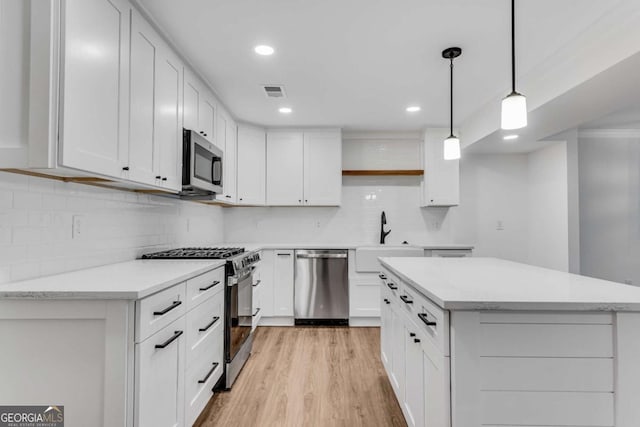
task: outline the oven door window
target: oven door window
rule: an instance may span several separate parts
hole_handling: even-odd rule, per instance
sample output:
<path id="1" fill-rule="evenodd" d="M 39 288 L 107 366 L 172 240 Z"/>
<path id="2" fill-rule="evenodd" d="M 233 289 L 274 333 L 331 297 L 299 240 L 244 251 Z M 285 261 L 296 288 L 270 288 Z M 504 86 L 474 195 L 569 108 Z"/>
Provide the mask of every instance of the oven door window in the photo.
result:
<path id="1" fill-rule="evenodd" d="M 230 310 L 230 353 L 231 360 L 235 356 L 250 334 L 252 325 L 252 275 L 250 274 L 239 280 L 237 284 L 231 287 Z"/>

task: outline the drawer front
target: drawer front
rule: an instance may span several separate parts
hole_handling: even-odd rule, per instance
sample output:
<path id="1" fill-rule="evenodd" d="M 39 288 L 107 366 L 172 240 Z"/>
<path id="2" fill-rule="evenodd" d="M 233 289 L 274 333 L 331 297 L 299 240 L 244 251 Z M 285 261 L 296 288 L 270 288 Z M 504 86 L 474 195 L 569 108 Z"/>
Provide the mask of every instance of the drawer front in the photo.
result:
<path id="1" fill-rule="evenodd" d="M 208 298 L 224 289 L 224 280 L 225 274 L 224 266 L 215 269 L 191 279 L 187 280 L 187 310 L 190 310 L 208 299 Z"/>
<path id="2" fill-rule="evenodd" d="M 223 354 L 222 329 L 219 329 L 220 338 L 214 341 L 215 344 L 210 351 L 202 354 L 187 370 L 185 378 L 185 425 L 191 426 L 205 407 L 213 394 L 213 388 L 222 375 L 224 368 Z"/>
<path id="3" fill-rule="evenodd" d="M 406 306 L 405 309 L 412 321 L 416 323 L 427 339 L 431 341 L 440 352 L 447 356 L 449 355 L 449 312 L 442 309 L 409 285 L 404 284 L 404 293 L 413 300 L 413 304 L 400 304 Z"/>
<path id="4" fill-rule="evenodd" d="M 402 290 L 402 282 L 394 275 L 384 268 L 382 272 L 379 275 L 380 280 L 381 278 L 382 286 L 387 289 L 394 298 L 398 298 Z"/>
<path id="5" fill-rule="evenodd" d="M 186 318 L 187 366 L 191 366 L 191 364 L 194 360 L 198 359 L 200 354 L 204 352 L 210 352 L 214 345 L 216 340 L 222 341 L 222 333 L 224 326 L 224 292 L 220 292 L 215 295 L 191 311 L 187 313 Z"/>
<path id="6" fill-rule="evenodd" d="M 141 300 L 136 301 L 136 342 L 141 342 L 145 339 L 180 317 L 186 312 L 186 285 L 184 282 L 164 290 Z"/>

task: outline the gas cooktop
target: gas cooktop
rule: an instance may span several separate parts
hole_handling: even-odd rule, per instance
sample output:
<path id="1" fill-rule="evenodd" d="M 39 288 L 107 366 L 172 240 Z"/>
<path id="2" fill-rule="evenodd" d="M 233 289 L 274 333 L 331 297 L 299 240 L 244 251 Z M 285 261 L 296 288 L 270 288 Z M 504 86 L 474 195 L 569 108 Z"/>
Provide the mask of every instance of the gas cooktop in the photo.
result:
<path id="1" fill-rule="evenodd" d="M 142 259 L 227 259 L 243 253 L 246 249 L 242 248 L 193 247 L 188 247 L 184 248 L 180 248 L 142 255 Z"/>

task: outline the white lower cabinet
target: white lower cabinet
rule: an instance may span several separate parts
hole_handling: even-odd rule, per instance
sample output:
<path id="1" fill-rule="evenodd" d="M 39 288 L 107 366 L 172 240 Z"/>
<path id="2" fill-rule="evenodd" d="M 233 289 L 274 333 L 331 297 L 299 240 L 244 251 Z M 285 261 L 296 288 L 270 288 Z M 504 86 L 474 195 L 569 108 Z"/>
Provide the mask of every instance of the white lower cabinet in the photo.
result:
<path id="1" fill-rule="evenodd" d="M 414 290 L 403 283 L 386 270 L 381 276 L 382 285 L 381 298 L 381 358 L 407 423 L 411 427 L 450 427 L 449 403 L 450 399 L 450 385 L 448 348 L 444 343 L 448 338 L 448 333 L 442 332 L 442 328 L 448 328 L 448 318 Z M 423 315 L 426 320 L 437 325 L 427 325 L 418 314 Z"/>
<path id="2" fill-rule="evenodd" d="M 274 316 L 294 316 L 294 311 L 294 250 L 276 250 L 274 258 Z"/>
<path id="3" fill-rule="evenodd" d="M 224 363 L 224 289 L 220 281 L 224 274 L 224 266 L 191 278 L 186 281 L 136 302 L 138 317 L 137 337 L 139 342 L 135 343 L 135 427 L 191 426 L 204 408 L 213 394 L 213 388 L 222 375 Z"/>
<path id="4" fill-rule="evenodd" d="M 185 318 L 181 317 L 141 343 L 136 344 L 135 356 L 136 360 L 136 379 L 135 383 L 136 397 L 136 426 L 184 426 L 184 381 L 185 359 Z"/>

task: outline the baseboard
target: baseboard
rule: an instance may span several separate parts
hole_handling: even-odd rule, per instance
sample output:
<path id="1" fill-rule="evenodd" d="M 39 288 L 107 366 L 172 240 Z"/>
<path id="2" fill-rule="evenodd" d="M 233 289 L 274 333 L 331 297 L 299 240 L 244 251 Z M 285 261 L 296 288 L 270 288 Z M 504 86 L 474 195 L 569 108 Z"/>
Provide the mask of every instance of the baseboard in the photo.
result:
<path id="1" fill-rule="evenodd" d="M 294 326 L 294 317 L 264 317 L 264 316 L 260 319 L 259 326 Z"/>
<path id="2" fill-rule="evenodd" d="M 349 320 L 349 327 L 380 327 L 380 317 L 351 317 Z"/>

